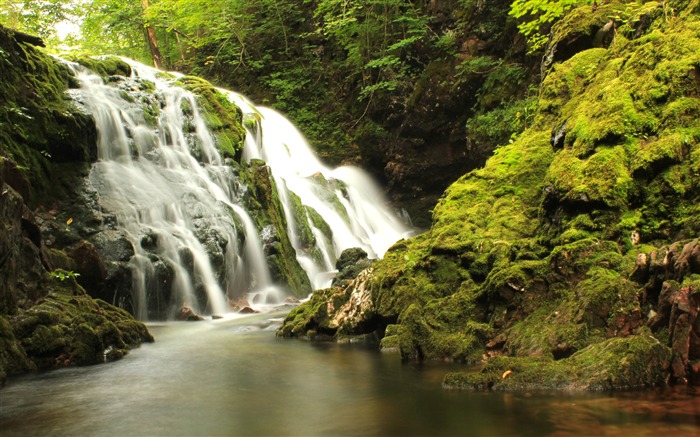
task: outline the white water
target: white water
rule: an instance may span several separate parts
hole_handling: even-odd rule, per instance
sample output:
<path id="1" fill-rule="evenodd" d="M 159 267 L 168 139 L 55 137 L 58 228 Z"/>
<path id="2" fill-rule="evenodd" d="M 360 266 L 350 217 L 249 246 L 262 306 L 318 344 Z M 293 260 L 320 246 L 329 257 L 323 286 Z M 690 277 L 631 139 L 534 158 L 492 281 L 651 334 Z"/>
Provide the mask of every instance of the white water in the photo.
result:
<path id="1" fill-rule="evenodd" d="M 98 160 L 92 168 L 88 182 L 97 194 L 101 209 L 117 218 L 112 226 L 124 233 L 136 251 L 130 262 L 133 274 L 133 306 L 138 319 L 148 319 L 153 306 L 160 306 L 171 317 L 184 302 L 198 312 L 223 313 L 228 311 L 228 300 L 247 295 L 251 298 L 260 294 L 279 297 L 282 293 L 272 282 L 258 230 L 238 199 L 243 190 L 231 167 L 224 162 L 191 93 L 174 86 L 153 69 L 128 60 L 134 70 L 134 77 L 109 85 L 93 74 L 73 65 L 82 88 L 76 99 L 94 115 L 99 133 Z M 361 247 L 373 258 L 381 257 L 390 245 L 410 231 L 386 205 L 378 188 L 361 170 L 348 167 L 330 169 L 319 161 L 300 132 L 280 114 L 270 109 L 257 107 L 237 94 L 222 90 L 250 116 L 260 121 L 249 126 L 244 151 L 245 159 L 263 159 L 271 169 L 285 211 L 290 239 L 297 252 L 297 258 L 315 288 L 328 286 L 337 256 L 346 248 Z M 294 222 L 291 198 L 297 195 L 305 207 L 313 208 L 331 228 L 332 235 L 325 235 L 307 218 L 315 240 L 314 247 L 303 247 L 299 240 L 300 224 Z M 156 84 L 156 93 L 144 91 L 144 78 Z M 165 283 L 163 271 L 174 272 L 172 283 Z M 149 120 L 143 108 L 148 105 L 156 109 Z M 167 302 L 156 302 L 161 296 L 166 296 Z"/>

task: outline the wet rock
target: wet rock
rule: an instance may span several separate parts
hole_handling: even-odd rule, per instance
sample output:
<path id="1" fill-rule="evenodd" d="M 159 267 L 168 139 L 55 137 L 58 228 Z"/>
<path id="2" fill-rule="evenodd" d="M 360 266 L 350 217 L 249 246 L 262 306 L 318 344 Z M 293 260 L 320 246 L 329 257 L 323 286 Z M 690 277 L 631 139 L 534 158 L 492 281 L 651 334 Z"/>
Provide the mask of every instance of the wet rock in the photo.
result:
<path id="1" fill-rule="evenodd" d="M 0 159 L 0 181 L 4 182 L 14 189 L 24 200 L 29 200 L 30 190 L 30 185 L 27 179 L 17 167 L 13 161 L 6 159 Z"/>
<path id="2" fill-rule="evenodd" d="M 552 148 L 555 150 L 564 148 L 566 133 L 567 122 L 564 122 L 558 129 L 556 128 L 553 129 L 550 141 Z"/>
<path id="3" fill-rule="evenodd" d="M 265 255 L 268 256 L 279 254 L 281 249 L 281 245 L 277 231 L 275 227 L 270 225 L 264 227 L 260 234 L 262 242 Z"/>
<path id="4" fill-rule="evenodd" d="M 337 261 L 335 266 L 338 272 L 332 283 L 332 286 L 341 286 L 346 285 L 352 280 L 356 278 L 360 272 L 371 266 L 375 260 L 368 259 L 368 255 L 362 248 L 351 248 L 343 251 Z"/>
<path id="5" fill-rule="evenodd" d="M 194 310 L 185 303 L 184 302 L 177 315 L 177 320 L 190 321 L 201 321 L 205 318 L 195 313 Z"/>
<path id="6" fill-rule="evenodd" d="M 238 313 L 243 314 L 252 314 L 260 312 L 252 308 L 247 306 L 242 308 L 238 311 Z"/>
<path id="7" fill-rule="evenodd" d="M 103 285 L 107 275 L 107 271 L 103 261 L 95 246 L 86 240 L 82 240 L 68 249 L 68 255 L 75 263 L 75 272 L 79 274 L 79 283 L 88 290 L 98 290 Z"/>
<path id="8" fill-rule="evenodd" d="M 107 229 L 100 232 L 91 237 L 90 240 L 94 245 L 99 254 L 106 260 L 115 261 L 129 261 L 134 254 L 134 248 L 131 242 L 126 237 L 123 232 L 114 230 Z"/>
<path id="9" fill-rule="evenodd" d="M 39 369 L 48 369 L 70 365 L 88 365 L 104 362 L 104 351 L 110 349 L 124 350 L 137 346 L 143 342 L 152 342 L 153 338 L 144 325 L 136 321 L 125 311 L 100 300 L 94 300 L 71 278 L 60 279 L 47 276 L 44 285 L 49 293 L 34 306 L 16 317 L 13 326 L 14 334 L 29 358 Z"/>

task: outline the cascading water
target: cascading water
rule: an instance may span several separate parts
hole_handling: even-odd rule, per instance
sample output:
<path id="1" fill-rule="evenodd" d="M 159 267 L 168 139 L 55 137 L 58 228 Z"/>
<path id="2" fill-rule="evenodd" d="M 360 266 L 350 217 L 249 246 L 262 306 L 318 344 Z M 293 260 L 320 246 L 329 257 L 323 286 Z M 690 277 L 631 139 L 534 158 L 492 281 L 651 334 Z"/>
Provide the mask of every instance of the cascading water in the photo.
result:
<path id="1" fill-rule="evenodd" d="M 173 84 L 172 74 L 163 79 L 158 71 L 128 60 L 134 72 L 133 77 L 120 79 L 114 84 L 105 84 L 101 78 L 76 65 L 71 65 L 82 86 L 74 98 L 94 115 L 99 134 L 98 161 L 93 165 L 87 182 L 96 193 L 100 207 L 115 219 L 106 225 L 123 233 L 133 246 L 134 253 L 130 260 L 132 275 L 132 309 L 139 319 L 170 317 L 185 303 L 198 312 L 224 313 L 229 310 L 228 301 L 249 294 L 272 296 L 280 294 L 271 277 L 260 236 L 261 231 L 244 208 L 241 199 L 245 189 L 230 163 L 223 159 L 199 109 L 195 95 Z M 244 153 L 244 159 L 263 159 L 270 168 L 286 218 L 287 231 L 300 263 L 315 289 L 327 286 L 337 257 L 346 248 L 361 247 L 372 257 L 381 257 L 389 246 L 410 230 L 386 207 L 379 191 L 370 179 L 358 169 L 343 167 L 333 170 L 321 164 L 297 129 L 286 119 L 272 109 L 258 108 L 237 94 L 222 90 L 235 103 L 260 122 L 249 124 Z M 299 231 L 303 224 L 313 232 L 313 247 L 300 243 Z M 295 198 L 303 205 L 306 223 L 297 223 L 293 211 Z"/>

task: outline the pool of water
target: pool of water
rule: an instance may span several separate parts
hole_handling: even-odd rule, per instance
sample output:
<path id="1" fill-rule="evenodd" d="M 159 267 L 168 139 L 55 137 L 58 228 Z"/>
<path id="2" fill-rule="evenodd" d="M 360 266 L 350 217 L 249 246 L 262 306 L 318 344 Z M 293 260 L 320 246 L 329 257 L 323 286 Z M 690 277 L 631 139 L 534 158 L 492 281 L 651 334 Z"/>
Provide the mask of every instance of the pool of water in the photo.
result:
<path id="1" fill-rule="evenodd" d="M 516 393 L 474 393 L 441 389 L 442 376 L 456 367 L 435 362 L 422 365 L 401 363 L 398 357 L 361 345 L 308 342 L 276 338 L 274 334 L 281 314 L 266 314 L 199 322 L 176 322 L 149 326 L 157 341 L 130 352 L 123 360 L 98 366 L 65 369 L 10 380 L 0 392 L 0 436 L 203 436 L 232 435 L 236 436 L 393 435 L 537 436 L 592 435 L 621 436 L 700 435 L 700 393 L 691 389 L 609 394 Z"/>

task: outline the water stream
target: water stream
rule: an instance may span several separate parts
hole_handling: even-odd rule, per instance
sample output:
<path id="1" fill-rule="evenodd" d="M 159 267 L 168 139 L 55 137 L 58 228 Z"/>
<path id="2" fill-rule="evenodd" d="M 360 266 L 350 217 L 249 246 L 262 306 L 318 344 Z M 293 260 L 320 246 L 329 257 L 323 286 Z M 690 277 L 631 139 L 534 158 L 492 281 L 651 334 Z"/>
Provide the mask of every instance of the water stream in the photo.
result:
<path id="1" fill-rule="evenodd" d="M 383 353 L 364 345 L 313 343 L 276 338 L 273 332 L 283 314 L 263 314 L 201 322 L 172 322 L 149 326 L 157 341 L 133 351 L 120 361 L 92 367 L 68 368 L 11 380 L 0 392 L 0 433 L 3 437 L 26 436 L 338 436 L 431 436 L 435 435 L 466 436 L 700 436 L 700 397 L 693 391 L 654 391 L 612 394 L 518 393 L 477 393 L 443 390 L 440 385 L 443 375 L 456 367 L 440 363 L 402 364 L 396 355 Z"/>
<path id="2" fill-rule="evenodd" d="M 440 383 L 445 373 L 456 367 L 442 363 L 405 364 L 396 356 L 379 352 L 376 345 L 313 343 L 280 339 L 273 334 L 285 312 L 227 316 L 223 319 L 193 323 L 169 322 L 149 325 L 157 342 L 141 346 L 119 361 L 98 366 L 69 368 L 13 379 L 0 392 L 0 436 L 106 436 L 249 435 L 253 436 L 378 435 L 558 436 L 700 435 L 700 396 L 693 390 L 644 392 L 629 394 L 477 393 L 442 390 Z M 206 304 L 195 310 L 226 313 L 229 300 L 242 294 L 281 293 L 270 277 L 262 247 L 261 232 L 240 202 L 244 187 L 218 150 L 191 93 L 172 85 L 172 76 L 163 78 L 156 71 L 132 62 L 136 75 L 117 86 L 105 85 L 99 77 L 75 67 L 83 88 L 73 96 L 95 115 L 100 135 L 98 161 L 92 168 L 88 182 L 98 195 L 101 207 L 116 217 L 110 225 L 126 235 L 136 251 L 131 259 L 135 314 L 142 320 L 151 319 L 151 307 L 166 306 L 171 315 L 183 301 L 196 307 L 198 294 L 207 296 Z M 300 132 L 284 117 L 271 109 L 258 107 L 233 92 L 222 90 L 258 123 L 249 124 L 243 157 L 247 160 L 262 159 L 269 166 L 285 210 L 288 231 L 299 261 L 316 289 L 327 284 L 337 257 L 345 248 L 363 247 L 371 257 L 379 257 L 410 229 L 386 205 L 378 187 L 361 171 L 352 167 L 327 168 L 315 156 Z M 319 257 L 300 243 L 290 205 L 294 195 L 321 217 L 333 231 L 329 238 L 307 215 Z M 167 287 L 171 294 L 167 302 L 154 302 L 158 287 Z M 173 269 L 172 284 L 159 283 L 161 269 Z M 160 109 L 152 115 L 143 109 L 149 101 Z M 156 91 L 144 90 L 144 78 L 155 84 Z"/>
<path id="3" fill-rule="evenodd" d="M 133 313 L 142 320 L 174 316 L 184 302 L 198 312 L 222 314 L 229 310 L 229 301 L 242 297 L 259 297 L 268 302 L 278 300 L 284 293 L 271 278 L 261 238 L 266 229 L 258 229 L 242 201 L 246 189 L 232 165 L 220 155 L 214 135 L 208 128 L 195 95 L 176 85 L 177 74 L 166 74 L 127 59 L 133 70 L 133 77 L 114 80 L 107 84 L 98 76 L 75 64 L 70 64 L 81 84 L 80 90 L 72 92 L 74 99 L 94 116 L 98 131 L 98 161 L 93 165 L 88 180 L 89 188 L 95 192 L 101 209 L 117 218 L 109 226 L 125 234 L 136 252 L 131 259 Z M 287 232 L 300 266 L 306 273 L 313 289 L 329 286 L 336 259 L 345 248 L 362 247 L 372 259 L 381 257 L 391 244 L 408 234 L 409 229 L 388 206 L 379 189 L 361 169 L 346 167 L 331 169 L 320 162 L 303 136 L 285 117 L 269 108 L 257 107 L 245 98 L 231 91 L 219 90 L 244 110 L 248 132 L 243 155 L 245 160 L 262 159 L 268 165 L 284 210 L 287 228 L 274 232 Z M 298 198 L 306 214 L 305 221 L 313 236 L 312 247 L 301 245 L 299 233 L 301 228 L 293 211 L 293 198 Z M 325 234 L 311 215 L 312 211 L 325 223 Z"/>

